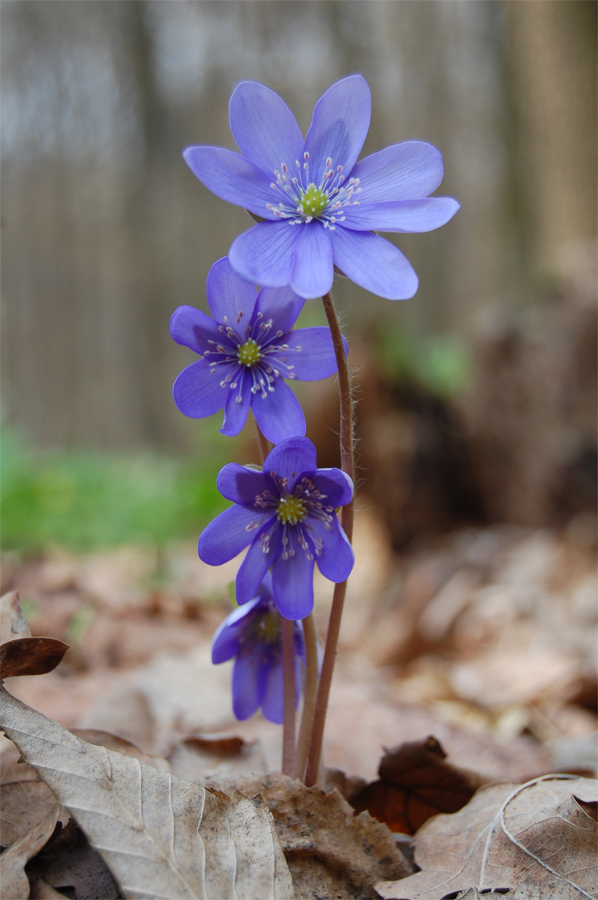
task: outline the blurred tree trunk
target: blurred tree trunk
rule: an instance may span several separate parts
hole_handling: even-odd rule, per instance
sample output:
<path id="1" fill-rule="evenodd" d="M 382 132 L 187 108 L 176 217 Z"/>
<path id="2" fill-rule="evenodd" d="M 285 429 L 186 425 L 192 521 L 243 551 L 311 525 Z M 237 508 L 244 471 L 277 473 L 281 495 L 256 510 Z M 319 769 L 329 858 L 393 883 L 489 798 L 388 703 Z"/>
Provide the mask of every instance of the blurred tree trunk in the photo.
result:
<path id="1" fill-rule="evenodd" d="M 526 219 L 531 268 L 536 275 L 554 277 L 559 272 L 561 255 L 571 243 L 588 241 L 596 236 L 597 148 L 596 46 L 597 6 L 594 0 L 544 0 L 537 2 L 510 1 L 507 6 L 507 34 L 512 82 L 517 114 L 517 137 L 523 210 Z"/>
<path id="2" fill-rule="evenodd" d="M 534 525 L 564 524 L 576 516 L 596 516 L 597 309 L 596 290 L 596 3 L 582 0 L 507 3 L 507 82 L 512 101 L 513 221 L 516 237 L 520 242 L 520 289 L 526 313 L 497 305 L 479 329 L 475 342 L 475 382 L 467 400 L 466 414 L 489 519 Z"/>
<path id="3" fill-rule="evenodd" d="M 131 65 L 139 113 L 139 124 L 144 151 L 142 164 L 134 190 L 128 194 L 124 219 L 129 258 L 136 275 L 130 300 L 133 325 L 132 334 L 138 365 L 130 367 L 126 376 L 133 379 L 139 404 L 143 442 L 160 449 L 170 449 L 168 437 L 171 415 L 165 420 L 164 411 L 168 409 L 170 382 L 166 364 L 164 335 L 168 327 L 169 267 L 163 237 L 168 225 L 164 220 L 168 213 L 168 204 L 164 203 L 161 211 L 157 208 L 169 186 L 172 162 L 179 157 L 174 142 L 168 108 L 160 96 L 156 82 L 155 47 L 148 19 L 148 4 L 144 1 L 126 4 L 128 45 L 123 56 Z"/>

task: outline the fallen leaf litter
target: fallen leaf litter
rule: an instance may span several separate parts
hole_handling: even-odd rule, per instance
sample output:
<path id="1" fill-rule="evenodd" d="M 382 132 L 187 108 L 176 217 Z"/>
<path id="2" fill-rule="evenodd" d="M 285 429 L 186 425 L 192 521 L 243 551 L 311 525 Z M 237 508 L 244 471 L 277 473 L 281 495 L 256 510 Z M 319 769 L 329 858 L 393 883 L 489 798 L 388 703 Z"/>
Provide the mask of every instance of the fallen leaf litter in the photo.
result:
<path id="1" fill-rule="evenodd" d="M 156 724 L 168 705 L 168 691 L 164 691 L 164 703 L 151 706 L 141 678 L 131 682 L 129 707 L 121 708 L 120 722 L 134 726 L 128 738 L 146 734 L 142 744 L 150 754 L 124 742 L 120 728 L 111 728 L 116 734 L 107 734 L 97 726 L 118 724 L 118 717 L 93 718 L 91 707 L 79 721 L 91 727 L 78 733 L 78 737 L 104 749 L 99 752 L 130 757 L 133 765 L 152 768 L 158 778 L 179 775 L 192 787 L 211 783 L 232 792 L 237 785 L 244 786 L 249 796 L 258 789 L 273 813 L 276 833 L 287 857 L 287 863 L 294 878 L 297 897 L 407 897 L 411 900 L 422 897 L 434 900 L 447 896 L 473 900 L 495 891 L 508 891 L 513 900 L 569 900 L 569 896 L 595 897 L 592 881 L 582 882 L 580 873 L 571 871 L 571 854 L 577 852 L 580 859 L 595 836 L 596 801 L 585 787 L 590 781 L 578 778 L 576 792 L 566 793 L 569 780 L 558 777 L 558 803 L 553 803 L 556 817 L 542 819 L 534 812 L 532 824 L 521 826 L 519 819 L 512 828 L 513 811 L 520 817 L 519 806 L 540 783 L 535 781 L 523 790 L 520 785 L 485 786 L 476 792 L 468 805 L 452 815 L 441 814 L 425 822 L 425 814 L 449 808 L 451 789 L 464 802 L 480 783 L 502 774 L 528 777 L 548 770 L 549 756 L 540 743 L 533 753 L 530 739 L 516 738 L 509 752 L 509 740 L 487 734 L 488 725 L 497 720 L 495 711 L 503 704 L 501 715 L 506 723 L 507 711 L 514 722 L 517 712 L 520 730 L 527 729 L 546 742 L 545 747 L 554 746 L 553 753 L 565 754 L 563 741 L 569 741 L 567 763 L 571 769 L 594 770 L 593 754 L 586 749 L 581 753 L 574 749 L 591 741 L 591 703 L 595 664 L 590 638 L 595 624 L 590 615 L 591 572 L 582 554 L 565 542 L 559 544 L 557 538 L 520 532 L 513 542 L 507 539 L 473 575 L 466 573 L 476 566 L 473 538 L 458 537 L 452 548 L 461 546 L 461 557 L 453 551 L 448 568 L 442 550 L 435 558 L 436 572 L 444 571 L 427 601 L 412 590 L 423 583 L 421 573 L 433 571 L 423 556 L 411 563 L 411 575 L 403 576 L 403 605 L 393 612 L 392 605 L 366 606 L 369 611 L 364 620 L 364 609 L 355 605 L 354 621 L 349 606 L 347 642 L 344 649 L 345 665 L 338 672 L 338 718 L 346 723 L 353 714 L 362 723 L 361 734 L 350 728 L 357 741 L 340 749 L 333 735 L 338 728 L 331 719 L 333 759 L 343 761 L 343 752 L 350 763 L 345 768 L 373 777 L 374 750 L 368 751 L 368 765 L 351 763 L 357 747 L 363 760 L 365 746 L 362 742 L 368 728 L 373 729 L 373 743 L 393 745 L 392 735 L 397 733 L 388 723 L 403 721 L 401 738 L 419 738 L 419 757 L 414 768 L 405 765 L 405 755 L 409 756 L 409 746 L 403 746 L 389 753 L 382 761 L 378 783 L 367 784 L 363 778 L 349 777 L 342 772 L 330 773 L 330 784 L 335 784 L 353 803 L 360 793 L 384 790 L 385 794 L 402 791 L 402 799 L 391 803 L 390 825 L 404 832 L 417 831 L 411 843 L 415 849 L 415 859 L 422 871 L 409 875 L 409 866 L 400 855 L 394 858 L 380 849 L 375 852 L 375 864 L 366 872 L 358 866 L 357 855 L 347 855 L 347 848 L 319 836 L 317 853 L 311 856 L 306 850 L 311 830 L 295 816 L 295 831 L 286 823 L 294 821 L 289 812 L 292 799 L 298 807 L 297 792 L 307 790 L 297 782 L 288 785 L 275 784 L 276 776 L 266 774 L 275 762 L 269 746 L 271 739 L 259 721 L 238 724 L 250 727 L 235 727 L 236 736 L 229 733 L 230 723 L 221 715 L 210 720 L 187 713 L 186 701 L 178 700 L 180 720 L 166 719 L 159 728 L 142 724 L 149 714 Z M 88 844 L 74 821 L 53 801 L 44 784 L 35 781 L 32 770 L 3 751 L 4 791 L 9 804 L 12 826 L 0 819 L 3 847 L 10 846 L 2 855 L 4 869 L 8 868 L 14 881 L 14 897 L 51 897 L 97 897 L 97 884 L 116 884 L 97 852 Z M 507 832 L 496 826 L 492 832 L 495 843 L 489 845 L 484 872 L 492 876 L 484 881 L 476 871 L 473 856 L 463 870 L 463 877 L 445 873 L 438 884 L 434 857 L 429 857 L 429 835 L 435 835 L 434 828 L 445 827 L 452 841 L 460 840 L 463 828 L 471 830 L 471 817 L 477 817 L 476 804 L 487 798 L 495 788 L 508 790 L 509 799 L 504 814 Z M 389 685 L 362 656 L 358 658 L 350 645 L 368 621 L 374 632 L 389 628 L 392 615 L 396 618 L 394 659 L 399 663 L 407 634 L 413 646 L 419 647 L 414 658 L 403 663 L 402 676 Z M 29 636 L 27 623 L 18 604 L 18 598 L 14 593 L 0 603 L 0 621 L 3 639 L 12 642 L 13 648 L 2 647 L 5 665 L 24 657 L 14 650 Z M 69 681 L 95 677 L 74 667 L 66 680 L 57 670 L 43 679 L 17 678 L 10 681 L 11 689 L 28 699 L 52 695 L 47 692 L 68 687 Z M 340 796 L 319 792 L 327 815 L 340 821 L 358 823 L 361 816 L 356 817 Z M 201 618 L 187 620 L 186 627 L 192 626 L 195 636 L 212 630 L 220 615 L 216 606 L 205 607 L 205 621 L 202 604 L 196 605 Z M 567 652 L 548 680 L 539 647 L 549 657 L 554 648 L 550 643 L 550 633 L 563 637 L 561 649 Z M 532 669 L 527 672 L 513 668 L 505 651 L 513 636 L 513 659 L 525 658 L 525 647 L 521 640 L 522 633 L 529 639 L 536 624 L 540 630 L 528 645 Z M 479 676 L 485 664 L 489 678 L 497 665 L 499 693 L 493 688 L 485 693 L 490 702 L 486 707 L 471 692 L 471 684 L 492 685 Z M 110 611 L 125 624 L 129 615 L 146 617 L 142 590 L 121 591 L 121 596 L 133 599 L 134 613 Z M 77 575 L 71 566 L 67 580 L 63 570 L 61 588 L 68 584 L 71 598 L 65 606 L 77 612 Z M 449 750 L 450 757 L 478 770 L 458 769 L 448 764 L 436 739 L 421 740 L 426 732 L 435 734 Z M 579 621 L 584 620 L 585 636 L 576 637 L 574 626 L 564 627 L 559 608 L 568 616 L 573 610 Z M 126 672 L 117 668 L 98 670 L 105 683 L 122 686 Z M 169 670 L 163 654 L 161 666 L 146 682 L 148 689 L 167 679 Z M 548 861 L 541 856 L 546 843 L 563 848 L 561 858 Z M 440 786 L 448 774 L 448 788 L 438 802 L 434 797 L 436 769 L 440 770 Z M 483 727 L 471 732 L 467 719 L 476 707 Z M 558 574 L 544 551 L 547 539 L 559 559 Z M 421 676 L 423 672 L 442 674 L 434 688 L 433 678 L 425 689 Z M 118 694 L 106 695 L 104 710 L 116 711 Z M 544 823 L 559 821 L 564 829 L 559 839 Z M 532 861 L 523 880 L 517 874 L 522 858 Z M 89 619 L 88 635 L 100 624 L 101 612 Z M 429 805 L 420 821 L 413 813 L 413 801 L 416 807 Z M 536 614 L 540 610 L 547 612 L 548 624 L 546 632 Z M 71 884 L 76 880 L 70 861 L 76 859 L 80 877 L 76 887 Z M 422 669 L 432 648 L 435 654 L 436 664 Z M 467 639 L 475 651 L 463 658 L 463 643 Z M 371 829 L 382 829 L 378 834 L 389 834 L 384 827 L 368 818 Z M 16 786 L 21 795 L 21 805 L 9 796 Z M 86 872 L 96 887 L 95 896 L 81 872 Z M 352 705 L 361 696 L 362 707 L 343 705 L 343 695 Z M 577 844 L 567 843 L 567 833 L 576 833 Z M 44 622 L 43 614 L 34 626 L 37 635 Z M 423 714 L 422 698 L 434 714 Z M 387 797 L 377 798 L 378 806 L 387 806 Z M 209 795 L 221 804 L 224 797 L 217 793 Z M 496 621 L 495 612 L 500 610 L 503 604 L 501 623 Z M 386 574 L 390 578 L 392 566 L 386 560 Z M 45 803 L 50 805 L 49 814 L 44 821 Z M 507 664 L 501 668 L 499 661 L 501 652 Z M 161 628 L 162 611 L 154 624 Z M 468 666 L 473 676 L 463 680 Z M 105 887 L 101 896 L 109 897 L 110 889 Z M 373 844 L 366 828 L 366 844 Z M 363 649 L 372 656 L 372 650 L 366 643 Z M 581 707 L 574 706 L 576 696 L 580 698 Z M 91 595 L 86 593 L 84 603 L 89 604 Z M 577 654 L 576 664 L 572 665 L 574 649 Z M 382 818 L 379 810 L 374 802 L 374 812 Z M 487 610 L 495 610 L 487 621 Z M 463 717 L 458 707 L 469 712 Z M 61 631 L 56 636 L 65 637 L 67 632 Z M 406 706 L 402 696 L 410 696 Z M 37 648 L 44 649 L 37 637 Z M 520 690 L 527 683 L 527 694 Z M 521 754 L 517 768 L 516 753 Z M 263 774 L 250 776 L 252 770 Z M 393 864 L 400 868 L 392 873 Z M 133 725 L 135 717 L 141 726 Z M 171 610 L 177 606 L 169 601 Z M 152 609 L 156 608 L 155 594 Z M 313 805 L 313 796 L 307 806 Z"/>

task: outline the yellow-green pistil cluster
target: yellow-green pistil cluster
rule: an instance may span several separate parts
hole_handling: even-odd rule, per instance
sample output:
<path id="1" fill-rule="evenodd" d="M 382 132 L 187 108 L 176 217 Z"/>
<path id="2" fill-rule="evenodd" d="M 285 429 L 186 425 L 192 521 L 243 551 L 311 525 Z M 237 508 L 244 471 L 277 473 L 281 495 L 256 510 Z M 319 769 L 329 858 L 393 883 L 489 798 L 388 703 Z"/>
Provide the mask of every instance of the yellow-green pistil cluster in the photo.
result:
<path id="1" fill-rule="evenodd" d="M 316 186 L 314 183 L 310 183 L 305 190 L 302 190 L 298 210 L 306 216 L 316 217 L 322 213 L 326 208 L 328 203 L 328 198 L 327 194 L 323 192 L 321 188 Z"/>
<path id="2" fill-rule="evenodd" d="M 277 612 L 271 611 L 260 617 L 257 630 L 259 639 L 262 643 L 271 644 L 277 643 L 280 639 L 281 635 L 281 625 L 280 616 Z"/>
<path id="3" fill-rule="evenodd" d="M 280 500 L 278 505 L 277 516 L 278 520 L 284 525 L 296 525 L 304 519 L 307 513 L 304 501 L 300 498 L 293 496 L 283 496 Z"/>
<path id="4" fill-rule="evenodd" d="M 238 348 L 238 355 L 239 363 L 249 368 L 258 363 L 262 356 L 259 348 L 255 340 L 251 338 Z"/>

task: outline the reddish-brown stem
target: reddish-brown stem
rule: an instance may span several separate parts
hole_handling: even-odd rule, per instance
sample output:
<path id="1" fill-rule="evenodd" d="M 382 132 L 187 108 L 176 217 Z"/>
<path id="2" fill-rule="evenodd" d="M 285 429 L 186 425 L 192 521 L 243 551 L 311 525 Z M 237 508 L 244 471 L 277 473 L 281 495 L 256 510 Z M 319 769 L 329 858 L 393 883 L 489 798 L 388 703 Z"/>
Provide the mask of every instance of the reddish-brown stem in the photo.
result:
<path id="1" fill-rule="evenodd" d="M 346 581 L 335 586 L 318 689 L 315 713 L 305 776 L 305 782 L 308 787 L 315 784 L 317 780 L 330 690 L 335 662 L 347 584 Z M 354 422 L 349 369 L 339 322 L 330 294 L 326 294 L 322 299 L 333 342 L 338 370 L 340 410 L 340 445 L 342 470 L 354 481 Z M 352 540 L 354 513 L 354 500 L 342 509 L 341 523 L 348 539 Z"/>
<path id="2" fill-rule="evenodd" d="M 303 778 L 314 718 L 318 685 L 318 652 L 317 635 L 313 612 L 309 616 L 302 620 L 305 643 L 306 664 L 304 702 L 297 744 L 297 753 L 295 773 L 295 777 L 302 780 Z"/>
<path id="3" fill-rule="evenodd" d="M 281 616 L 282 622 L 283 652 L 283 728 L 282 751 L 282 773 L 294 777 L 295 773 L 295 729 L 296 707 L 295 659 L 294 636 L 294 622 Z"/>
<path id="4" fill-rule="evenodd" d="M 270 451 L 270 445 L 268 441 L 262 433 L 256 420 L 254 420 L 255 422 L 258 444 L 261 460 L 262 466 L 265 460 L 265 459 Z"/>
<path id="5" fill-rule="evenodd" d="M 338 372 L 340 411 L 340 441 L 341 467 L 353 481 L 354 477 L 354 435 L 353 406 L 348 362 L 339 321 L 330 293 L 327 293 L 322 299 L 333 342 Z M 351 523 L 353 516 L 353 504 L 348 504 L 343 510 L 343 516 L 351 509 Z M 343 520 L 343 526 L 346 532 L 345 522 Z"/>
<path id="6" fill-rule="evenodd" d="M 282 625 L 283 653 L 283 728 L 282 751 L 282 772 L 294 778 L 296 753 L 295 745 L 296 717 L 296 687 L 294 633 L 294 622 L 281 617 Z M 269 443 L 262 433 L 256 420 L 256 430 L 262 466 L 270 450 Z"/>

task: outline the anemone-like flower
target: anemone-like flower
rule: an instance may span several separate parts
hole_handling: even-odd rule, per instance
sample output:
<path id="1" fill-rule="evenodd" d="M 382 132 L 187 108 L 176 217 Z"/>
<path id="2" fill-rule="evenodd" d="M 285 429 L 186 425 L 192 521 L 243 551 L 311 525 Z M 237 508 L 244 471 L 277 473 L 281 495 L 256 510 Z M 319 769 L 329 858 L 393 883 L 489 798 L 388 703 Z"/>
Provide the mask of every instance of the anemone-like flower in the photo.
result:
<path id="1" fill-rule="evenodd" d="M 307 437 L 294 437 L 281 442 L 267 455 L 262 471 L 232 463 L 221 469 L 216 483 L 223 496 L 236 503 L 210 523 L 200 536 L 198 550 L 201 560 L 212 565 L 222 565 L 250 545 L 236 578 L 236 596 L 239 604 L 245 604 L 253 598 L 267 571 L 271 566 L 274 599 L 281 614 L 288 619 L 304 619 L 313 609 L 313 573 L 315 561 L 324 576 L 335 583 L 343 582 L 350 574 L 354 560 L 353 551 L 335 513 L 337 507 L 346 505 L 353 496 L 353 484 L 346 474 L 337 468 L 317 469 L 316 447 Z"/>
<path id="2" fill-rule="evenodd" d="M 273 599 L 271 576 L 267 573 L 254 598 L 236 609 L 222 622 L 214 636 L 212 646 L 212 662 L 218 664 L 235 657 L 232 681 L 233 712 L 240 721 L 248 718 L 261 706 L 263 714 L 267 719 L 279 725 L 283 720 L 283 659 L 281 618 Z M 296 675 L 296 702 L 298 703 L 301 691 L 302 676 L 301 667 L 305 660 L 305 652 L 303 632 L 300 621 L 294 624 L 294 640 Z"/>
<path id="3" fill-rule="evenodd" d="M 408 299 L 416 293 L 419 281 L 409 262 L 396 247 L 373 232 L 426 232 L 444 225 L 460 207 L 453 198 L 429 196 L 443 181 L 442 154 L 429 143 L 411 141 L 393 145 L 358 162 L 371 120 L 371 91 L 361 75 L 351 75 L 331 86 L 317 103 L 305 142 L 292 112 L 278 95 L 260 83 L 242 82 L 235 88 L 230 101 L 230 127 L 241 153 L 210 146 L 189 146 L 183 156 L 196 177 L 218 197 L 248 210 L 263 221 L 235 239 L 228 254 L 232 267 L 253 283 L 275 287 L 289 286 L 303 298 L 317 298 L 331 290 L 334 266 L 363 288 L 391 300 Z"/>
<path id="4" fill-rule="evenodd" d="M 263 435 L 274 444 L 293 435 L 305 435 L 306 423 L 300 404 L 283 379 L 312 381 L 328 377 L 338 371 L 329 328 L 319 327 L 291 330 L 305 302 L 288 287 L 280 289 L 264 288 L 257 295 L 256 288 L 233 271 L 225 257 L 213 265 L 207 277 L 207 298 L 213 318 L 190 306 L 178 307 L 171 319 L 170 332 L 175 341 L 190 348 L 203 357 L 183 370 L 174 383 L 173 394 L 176 405 L 186 416 L 202 419 L 224 408 L 224 421 L 220 432 L 231 436 L 239 433 L 245 425 L 250 406 Z"/>

